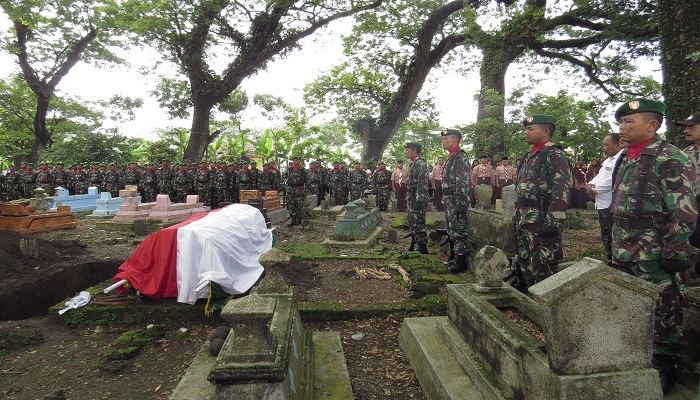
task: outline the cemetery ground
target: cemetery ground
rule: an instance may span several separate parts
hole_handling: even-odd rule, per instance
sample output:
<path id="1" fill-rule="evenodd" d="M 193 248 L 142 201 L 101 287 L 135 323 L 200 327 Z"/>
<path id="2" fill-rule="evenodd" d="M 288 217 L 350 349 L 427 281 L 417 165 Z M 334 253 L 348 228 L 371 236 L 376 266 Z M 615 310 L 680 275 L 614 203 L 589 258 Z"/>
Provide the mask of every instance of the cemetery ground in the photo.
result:
<path id="1" fill-rule="evenodd" d="M 95 293 L 109 284 L 118 267 L 131 253 L 143 238 L 130 233 L 96 230 L 94 220 L 80 219 L 77 229 L 39 233 L 26 238 L 37 238 L 38 258 L 22 255 L 18 243 L 23 236 L 0 230 L 0 305 L 0 394 L 2 399 L 108 399 L 167 399 L 212 330 L 221 324 L 221 318 L 204 317 L 202 301 L 194 306 L 179 305 L 173 300 L 158 301 L 121 296 L 115 304 L 98 308 L 123 310 L 121 314 L 81 314 L 73 310 L 67 312 L 67 321 L 59 317 L 55 309 L 47 311 L 48 307 L 62 302 L 94 284 Z M 383 230 L 376 246 L 370 249 L 347 248 L 328 251 L 319 243 L 330 235 L 335 223 L 322 216 L 301 227 L 277 226 L 275 230 L 277 246 L 294 257 L 285 275 L 298 289 L 301 313 L 306 329 L 340 332 L 355 399 L 425 399 L 414 373 L 398 344 L 398 336 L 403 317 L 445 314 L 445 284 L 473 281 L 473 273 L 450 275 L 441 263 L 446 257 L 444 248 L 438 247 L 439 238 L 429 243 L 430 255 L 404 254 L 410 242 L 402 228 L 403 213 L 383 213 Z M 600 258 L 602 254 L 596 214 L 587 212 L 574 219 L 564 235 L 565 259 L 575 260 L 585 256 Z M 373 269 L 389 279 L 358 279 L 358 271 Z M 116 297 L 98 294 L 92 296 L 96 303 L 109 304 Z M 428 222 L 444 220 L 442 213 L 428 212 Z M 400 266 L 407 271 L 412 281 L 409 285 L 395 268 Z"/>

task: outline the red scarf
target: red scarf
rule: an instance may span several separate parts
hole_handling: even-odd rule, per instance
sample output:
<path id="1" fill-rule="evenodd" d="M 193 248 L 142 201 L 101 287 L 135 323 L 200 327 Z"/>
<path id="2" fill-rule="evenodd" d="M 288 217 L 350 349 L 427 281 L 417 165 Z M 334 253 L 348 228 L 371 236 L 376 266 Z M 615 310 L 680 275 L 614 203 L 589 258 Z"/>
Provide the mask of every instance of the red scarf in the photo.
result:
<path id="1" fill-rule="evenodd" d="M 547 143 L 547 140 L 541 142 L 540 143 L 534 144 L 532 150 L 532 154 L 534 154 Z"/>
<path id="2" fill-rule="evenodd" d="M 449 149 L 448 152 L 449 153 L 448 157 L 449 157 L 457 151 L 459 150 L 459 146 L 454 146 L 454 147 Z"/>
<path id="3" fill-rule="evenodd" d="M 646 145 L 650 143 L 654 138 L 655 137 L 651 137 L 651 138 L 635 144 L 630 144 L 629 147 L 628 155 L 631 160 L 635 159 L 641 152 Z"/>

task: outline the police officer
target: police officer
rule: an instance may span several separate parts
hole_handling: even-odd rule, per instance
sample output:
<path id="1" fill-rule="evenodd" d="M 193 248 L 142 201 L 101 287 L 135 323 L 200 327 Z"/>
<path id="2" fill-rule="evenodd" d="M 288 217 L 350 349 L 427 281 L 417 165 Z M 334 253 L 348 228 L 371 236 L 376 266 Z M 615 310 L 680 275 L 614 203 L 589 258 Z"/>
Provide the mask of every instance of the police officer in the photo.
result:
<path id="1" fill-rule="evenodd" d="M 416 142 L 408 142 L 405 146 L 405 155 L 410 162 L 406 185 L 408 193 L 408 211 L 406 221 L 411 231 L 412 237 L 418 248 L 418 252 L 424 254 L 428 254 L 427 245 L 427 237 L 425 221 L 425 215 L 428 198 L 428 191 L 430 184 L 428 167 L 425 159 L 421 157 L 421 145 Z"/>
<path id="2" fill-rule="evenodd" d="M 302 222 L 302 212 L 303 202 L 306 190 L 305 186 L 308 180 L 306 169 L 302 166 L 300 157 L 296 156 L 292 158 L 292 165 L 287 169 L 286 192 L 286 197 L 285 202 L 290 213 L 291 221 L 288 225 L 300 225 Z"/>
<path id="3" fill-rule="evenodd" d="M 464 272 L 467 268 L 466 258 L 468 251 L 467 242 L 468 236 L 466 218 L 467 209 L 470 202 L 470 195 L 469 191 L 470 183 L 470 168 L 466 153 L 460 148 L 461 132 L 453 129 L 446 129 L 441 132 L 443 148 L 448 151 L 448 158 L 442 169 L 442 199 L 444 207 L 446 226 L 449 236 L 453 243 L 454 259 L 448 261 L 449 272 L 455 273 Z"/>
<path id="4" fill-rule="evenodd" d="M 687 299 L 678 274 L 691 266 L 689 259 L 694 251 L 688 240 L 696 226 L 697 208 L 695 197 L 695 171 L 686 154 L 674 146 L 658 137 L 656 133 L 663 123 L 665 104 L 655 100 L 639 98 L 622 104 L 614 114 L 619 124 L 620 138 L 630 146 L 621 154 L 615 177 L 615 188 L 611 209 L 613 217 L 612 238 L 612 262 L 614 268 L 661 286 L 662 290 L 659 296 L 655 313 L 654 346 L 652 365 L 659 373 L 663 392 L 667 393 L 675 383 L 674 365 L 683 347 L 682 306 Z"/>
<path id="5" fill-rule="evenodd" d="M 556 118 L 550 115 L 539 114 L 526 117 L 523 123 L 525 127 L 525 141 L 533 147 L 518 161 L 515 185 L 516 195 L 516 209 L 513 219 L 517 241 L 517 251 L 525 283 L 528 287 L 556 273 L 556 267 L 563 257 L 562 246 L 562 232 L 570 195 L 571 175 L 569 163 L 566 155 L 561 148 L 555 145 L 551 140 L 555 128 Z"/>

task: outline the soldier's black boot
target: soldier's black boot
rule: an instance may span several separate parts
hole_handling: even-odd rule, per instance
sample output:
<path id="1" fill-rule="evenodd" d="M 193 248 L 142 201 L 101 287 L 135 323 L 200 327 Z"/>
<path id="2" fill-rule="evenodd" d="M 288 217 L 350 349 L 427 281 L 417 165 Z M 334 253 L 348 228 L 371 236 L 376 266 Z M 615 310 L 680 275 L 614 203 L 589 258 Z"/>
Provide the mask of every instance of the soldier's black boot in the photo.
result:
<path id="1" fill-rule="evenodd" d="M 658 371 L 663 394 L 666 395 L 676 383 L 676 378 L 674 369 L 675 363 L 673 357 L 664 355 L 654 355 L 652 361 L 652 367 Z"/>
<path id="2" fill-rule="evenodd" d="M 450 252 L 448 260 L 442 263 L 445 265 L 449 268 L 450 267 L 454 264 L 455 260 L 455 254 L 453 246 L 450 246 Z"/>
<path id="3" fill-rule="evenodd" d="M 467 270 L 467 254 L 457 254 L 455 257 L 454 263 L 450 266 L 449 267 L 449 271 L 454 274 L 455 274 L 463 272 Z"/>
<path id="4" fill-rule="evenodd" d="M 429 254 L 426 243 L 424 242 L 420 243 L 417 243 L 418 251 L 419 253 L 424 254 Z"/>

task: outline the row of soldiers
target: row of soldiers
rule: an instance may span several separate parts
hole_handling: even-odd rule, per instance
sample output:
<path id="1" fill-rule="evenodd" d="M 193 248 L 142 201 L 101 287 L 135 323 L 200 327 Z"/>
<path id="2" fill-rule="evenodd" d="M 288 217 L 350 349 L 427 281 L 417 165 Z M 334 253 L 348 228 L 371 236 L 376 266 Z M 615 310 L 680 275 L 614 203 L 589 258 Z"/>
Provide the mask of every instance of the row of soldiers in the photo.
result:
<path id="1" fill-rule="evenodd" d="M 332 169 L 325 168 L 320 161 L 313 161 L 310 165 L 308 176 L 308 193 L 317 195 L 319 200 L 330 194 L 337 204 L 345 204 L 349 201 L 359 200 L 367 189 L 372 189 L 376 195 L 378 207 L 383 211 L 387 211 L 392 190 L 391 183 L 391 171 L 387 170 L 384 162 L 379 162 L 376 170 L 372 174 L 359 163 L 355 163 L 353 169 L 348 169 L 345 163 L 335 161 Z"/>
<path id="2" fill-rule="evenodd" d="M 113 197 L 117 197 L 120 189 L 128 185 L 138 186 L 144 202 L 153 202 L 159 193 L 168 194 L 173 202 L 184 202 L 188 194 L 197 194 L 205 205 L 216 206 L 221 202 L 234 203 L 239 202 L 239 190 L 260 190 L 263 194 L 268 190 L 278 190 L 282 187 L 281 176 L 273 162 L 265 164 L 262 171 L 256 168 L 256 162 L 242 159 L 237 163 L 232 164 L 209 162 L 202 162 L 198 164 L 178 164 L 172 167 L 164 160 L 161 165 L 151 164 L 140 166 L 134 163 L 117 168 L 114 163 L 105 167 L 92 162 L 89 169 L 84 169 L 82 163 L 78 163 L 66 170 L 61 162 L 54 164 L 42 163 L 36 171 L 32 164 L 22 164 L 18 171 L 13 164 L 5 175 L 0 175 L 0 199 L 5 200 L 13 200 L 32 197 L 36 187 L 44 188 L 51 195 L 56 187 L 68 189 L 71 194 L 86 194 L 88 187 L 97 187 L 99 191 L 110 192 Z"/>

